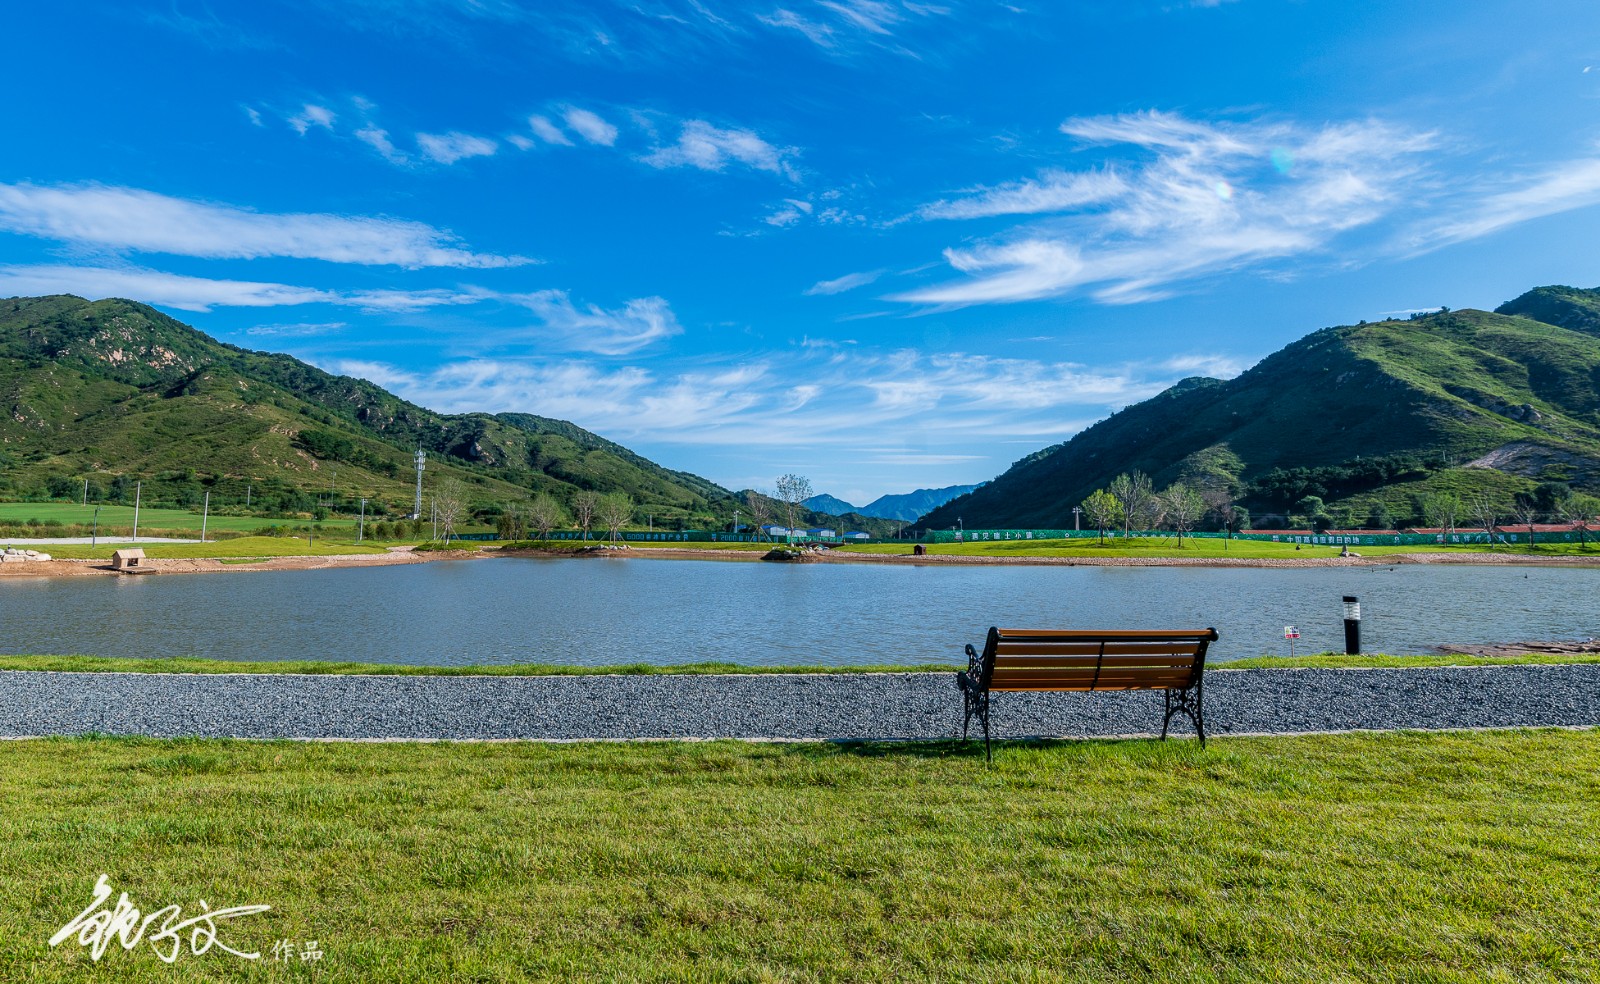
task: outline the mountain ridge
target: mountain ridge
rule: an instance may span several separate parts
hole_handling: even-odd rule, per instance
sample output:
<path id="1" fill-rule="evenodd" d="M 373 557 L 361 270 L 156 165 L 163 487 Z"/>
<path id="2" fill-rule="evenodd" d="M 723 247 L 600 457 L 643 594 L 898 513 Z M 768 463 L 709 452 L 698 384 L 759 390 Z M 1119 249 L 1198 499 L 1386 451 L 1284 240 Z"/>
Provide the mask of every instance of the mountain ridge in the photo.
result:
<path id="1" fill-rule="evenodd" d="M 1189 378 L 1146 401 L 1125 408 L 1059 444 L 1041 449 L 1019 460 L 994 481 L 927 514 L 920 528 L 969 527 L 1071 527 L 1074 507 L 1117 474 L 1137 469 L 1151 475 L 1159 487 L 1188 476 L 1232 487 L 1258 518 L 1270 512 L 1286 518 L 1296 499 L 1319 488 L 1349 519 L 1367 523 L 1382 512 L 1402 516 L 1414 512 L 1417 498 L 1434 491 L 1480 492 L 1505 499 L 1545 482 L 1565 482 L 1590 490 L 1600 483 L 1600 290 L 1545 286 L 1527 292 L 1492 312 L 1467 310 L 1321 329 L 1291 343 L 1229 381 Z M 1524 449 L 1496 458 L 1494 467 L 1469 466 L 1498 449 Z"/>

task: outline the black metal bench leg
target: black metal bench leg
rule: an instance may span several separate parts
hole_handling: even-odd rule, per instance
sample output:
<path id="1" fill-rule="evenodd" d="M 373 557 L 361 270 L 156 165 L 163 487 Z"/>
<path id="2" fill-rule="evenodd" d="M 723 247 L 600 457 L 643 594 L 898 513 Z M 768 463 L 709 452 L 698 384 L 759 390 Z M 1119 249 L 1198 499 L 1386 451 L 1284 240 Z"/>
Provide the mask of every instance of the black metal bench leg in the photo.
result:
<path id="1" fill-rule="evenodd" d="M 1205 736 L 1202 704 L 1203 700 L 1203 681 L 1194 688 L 1192 698 L 1189 690 L 1178 691 L 1175 703 L 1172 690 L 1165 691 L 1165 714 L 1163 724 L 1162 740 L 1166 739 L 1172 717 L 1180 712 L 1189 718 L 1195 727 L 1202 749 L 1205 745 Z"/>
<path id="2" fill-rule="evenodd" d="M 989 714 L 989 694 L 985 691 L 981 696 L 981 706 L 979 711 L 984 733 L 986 762 L 992 763 L 992 755 Z"/>

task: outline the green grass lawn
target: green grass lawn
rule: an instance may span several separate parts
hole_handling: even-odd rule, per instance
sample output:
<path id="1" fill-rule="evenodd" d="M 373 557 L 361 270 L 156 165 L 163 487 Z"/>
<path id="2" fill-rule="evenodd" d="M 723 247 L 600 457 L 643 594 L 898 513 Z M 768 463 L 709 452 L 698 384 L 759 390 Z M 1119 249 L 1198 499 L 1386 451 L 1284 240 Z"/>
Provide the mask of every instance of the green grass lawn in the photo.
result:
<path id="1" fill-rule="evenodd" d="M 987 769 L 980 749 L 944 744 L 539 743 L 389 744 L 62 739 L 9 742 L 0 759 L 0 978 L 8 982 L 281 980 L 370 981 L 1309 981 L 1588 981 L 1600 978 L 1600 825 L 1600 732 L 1533 731 L 1216 740 L 1204 751 L 1191 741 L 1005 744 Z M 255 966 L 220 951 L 161 964 L 144 944 L 131 953 L 114 944 L 97 967 L 74 941 L 51 950 L 45 941 L 87 904 L 99 873 L 140 907 L 269 904 L 272 911 L 222 925 L 220 941 L 264 956 Z M 273 963 L 276 940 L 318 941 L 318 965 Z"/>
<path id="2" fill-rule="evenodd" d="M 290 556 L 324 556 L 350 554 L 380 554 L 385 552 L 384 546 L 357 545 L 346 535 L 337 539 L 316 537 L 313 544 L 305 537 L 246 537 L 201 543 L 166 543 L 102 544 L 92 547 L 87 544 L 62 544 L 45 547 L 52 557 L 70 559 L 110 559 L 114 551 L 132 546 L 142 550 L 150 558 L 188 559 L 207 558 L 264 558 Z"/>
<path id="3" fill-rule="evenodd" d="M 96 506 L 54 502 L 50 503 L 0 503 L 0 524 L 21 523 L 30 519 L 57 520 L 64 524 L 93 524 Z M 158 529 L 200 530 L 202 522 L 201 512 L 143 506 L 139 511 L 140 532 Z M 309 525 L 313 520 L 212 515 L 207 520 L 207 530 L 246 532 L 273 525 Z M 99 522 L 102 530 L 112 527 L 132 527 L 134 508 L 130 505 L 102 505 L 100 509 Z M 354 528 L 356 521 L 344 518 L 331 517 L 322 522 L 323 528 Z"/>
<path id="4" fill-rule="evenodd" d="M 987 541 L 927 545 L 929 554 L 962 556 L 1095 558 L 1100 557 L 1274 558 L 1295 559 L 1338 557 L 1340 546 L 1289 544 L 1264 541 L 1184 538 L 1181 548 L 1172 536 L 1099 541 L 1095 539 Z M 1584 544 L 1540 544 L 1531 552 L 1525 545 L 1513 548 L 1480 545 L 1362 546 L 1353 549 L 1365 557 L 1415 553 L 1477 554 L 1486 553 L 1546 556 L 1583 556 L 1600 559 L 1600 543 Z M 855 544 L 836 548 L 843 552 L 912 555 L 913 545 L 909 542 L 902 544 Z"/>
<path id="5" fill-rule="evenodd" d="M 1291 657 L 1263 656 L 1207 663 L 1213 669 L 1353 668 L 1405 668 L 1451 666 L 1540 665 L 1559 665 L 1600 663 L 1600 653 L 1578 653 L 1572 654 L 1532 653 L 1503 657 L 1451 654 L 1402 655 L 1372 654 L 1348 655 L 1330 652 Z"/>
<path id="6" fill-rule="evenodd" d="M 256 673 L 354 675 L 534 676 L 549 675 L 771 674 L 883 673 L 924 672 L 951 673 L 966 667 L 952 663 L 893 664 L 765 666 L 712 662 L 659 665 L 641 663 L 600 666 L 541 664 L 442 666 L 323 661 L 245 661 L 179 657 L 138 658 L 79 655 L 0 655 L 0 671 L 13 670 L 76 672 L 199 673 Z M 1408 655 L 1320 653 L 1293 657 L 1262 656 L 1207 663 L 1212 670 L 1319 668 L 1421 668 L 1447 666 L 1560 665 L 1600 663 L 1600 653 L 1564 654 L 1535 653 L 1508 657 L 1433 654 Z"/>
<path id="7" fill-rule="evenodd" d="M 195 673 L 257 673 L 351 675 L 533 676 L 554 675 L 757 674 L 900 672 L 952 672 L 965 667 L 949 664 L 766 667 L 718 662 L 704 662 L 662 665 L 640 663 L 605 666 L 584 666 L 552 664 L 437 666 L 308 660 L 290 661 L 246 661 L 180 657 L 135 658 L 76 655 L 0 655 L 0 669 L 69 672 Z"/>

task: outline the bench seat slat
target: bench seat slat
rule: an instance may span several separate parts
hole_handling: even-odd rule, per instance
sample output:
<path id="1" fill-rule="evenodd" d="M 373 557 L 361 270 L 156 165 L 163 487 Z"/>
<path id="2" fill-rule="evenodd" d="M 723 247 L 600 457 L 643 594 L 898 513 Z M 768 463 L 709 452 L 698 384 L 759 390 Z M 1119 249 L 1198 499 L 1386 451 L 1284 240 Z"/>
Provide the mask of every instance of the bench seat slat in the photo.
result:
<path id="1" fill-rule="evenodd" d="M 1076 667 L 1101 665 L 1108 667 L 1139 667 L 1192 666 L 1198 657 L 1194 654 L 1150 655 L 1108 655 L 1102 658 L 1095 655 L 1045 656 L 1011 656 L 1002 653 L 996 656 L 994 663 L 996 668 L 1007 667 Z"/>
<path id="2" fill-rule="evenodd" d="M 1008 639 L 1029 639 L 1042 640 L 1057 639 L 1066 641 L 1079 640 L 1110 640 L 1133 641 L 1143 640 L 1156 641 L 1174 639 L 1212 640 L 1212 630 L 1051 630 L 997 629 L 999 637 L 1002 642 Z"/>
<path id="3" fill-rule="evenodd" d="M 1183 689 L 1172 683 L 1149 681 L 1141 681 L 1122 684 L 1108 684 L 1103 681 L 1095 682 L 1088 680 L 1079 681 L 1019 681 L 1012 683 L 993 683 L 990 688 L 991 692 L 1102 692 L 1115 691 Z"/>
<path id="4" fill-rule="evenodd" d="M 1185 653 L 1192 655 L 1198 651 L 1198 643 L 1133 643 L 1115 642 L 1102 645 L 1094 643 L 1080 642 L 1063 643 L 1021 642 L 1003 640 L 997 645 L 996 656 L 1017 655 L 1063 655 L 1098 654 L 1103 650 L 1106 655 L 1123 655 Z"/>
<path id="5" fill-rule="evenodd" d="M 1116 678 L 1150 676 L 1188 676 L 1194 672 L 1194 666 L 1118 667 L 1109 666 L 1098 668 L 1091 666 L 1065 667 L 1055 666 L 1033 667 L 996 667 L 992 675 L 992 679 L 1066 677 L 1085 675 L 1092 678 L 1098 673 L 1101 678 Z"/>
<path id="6" fill-rule="evenodd" d="M 990 688 L 1025 683 L 1030 686 L 1053 682 L 1064 683 L 1093 683 L 1097 686 L 1121 686 L 1133 683 L 1148 683 L 1153 686 L 1175 686 L 1181 690 L 1194 680 L 1194 674 L 1187 669 L 1180 672 L 1161 672 L 1157 674 L 1102 674 L 1097 677 L 1092 672 L 1068 674 L 997 674 L 989 683 Z"/>

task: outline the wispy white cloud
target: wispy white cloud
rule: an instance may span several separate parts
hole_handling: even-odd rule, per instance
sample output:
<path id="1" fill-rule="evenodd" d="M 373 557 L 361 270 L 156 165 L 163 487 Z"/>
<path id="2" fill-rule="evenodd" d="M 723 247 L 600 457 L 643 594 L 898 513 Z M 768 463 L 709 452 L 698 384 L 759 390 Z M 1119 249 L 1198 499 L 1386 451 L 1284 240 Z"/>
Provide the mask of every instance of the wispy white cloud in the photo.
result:
<path id="1" fill-rule="evenodd" d="M 916 56 L 916 50 L 893 39 L 912 19 L 948 16 L 953 13 L 953 5 L 884 0 L 814 0 L 804 8 L 805 14 L 783 6 L 756 16 L 758 22 L 770 28 L 796 32 L 818 47 L 833 52 L 868 46 L 892 51 L 901 55 Z"/>
<path id="2" fill-rule="evenodd" d="M 583 361 L 474 359 L 451 362 L 426 372 L 406 372 L 381 363 L 361 365 L 359 373 L 421 404 L 446 410 L 524 411 L 568 419 L 599 432 L 629 440 L 723 446 L 828 447 L 868 456 L 901 456 L 910 465 L 920 456 L 956 453 L 927 449 L 884 449 L 882 435 L 912 429 L 937 442 L 981 441 L 985 448 L 1005 439 L 1062 440 L 1106 411 L 1152 395 L 1191 372 L 1189 368 L 1136 364 L 1096 368 L 1078 364 L 998 358 L 960 353 L 929 355 L 911 351 L 845 353 L 829 348 L 798 347 L 757 357 L 676 371 L 638 366 L 619 368 Z M 328 368 L 355 372 L 353 364 L 342 363 Z M 978 461 L 979 454 L 957 454 Z"/>
<path id="3" fill-rule="evenodd" d="M 371 147 L 390 163 L 398 165 L 408 163 L 409 158 L 397 149 L 384 129 L 370 125 L 354 131 L 353 135 L 359 140 Z"/>
<path id="4" fill-rule="evenodd" d="M 799 152 L 794 148 L 777 148 L 749 129 L 719 128 L 703 120 L 685 120 L 682 125 L 678 140 L 671 145 L 659 147 L 641 159 L 650 166 L 663 169 L 687 166 L 709 171 L 721 171 L 731 162 L 743 164 L 753 169 L 779 175 L 793 181 L 798 179 L 798 173 L 791 160 Z"/>
<path id="5" fill-rule="evenodd" d="M 288 117 L 287 122 L 297 133 L 303 136 L 313 127 L 319 127 L 331 132 L 336 115 L 332 110 L 322 106 L 308 103 L 303 105 L 301 111 Z"/>
<path id="6" fill-rule="evenodd" d="M 438 163 L 449 165 L 464 159 L 495 154 L 498 148 L 496 140 L 455 131 L 442 134 L 416 133 L 416 140 L 424 156 Z"/>
<path id="7" fill-rule="evenodd" d="M 346 322 L 323 322 L 319 323 L 279 323 L 258 325 L 246 329 L 244 333 L 255 336 L 295 338 L 302 337 L 317 337 L 340 333 L 350 326 Z"/>
<path id="8" fill-rule="evenodd" d="M 565 291 L 547 290 L 533 293 L 503 295 L 504 300 L 527 309 L 540 319 L 542 325 L 561 340 L 565 349 L 609 355 L 620 355 L 634 352 L 663 339 L 681 334 L 682 329 L 666 300 L 659 297 L 631 299 L 620 308 L 609 310 L 593 304 L 576 306 Z"/>
<path id="9" fill-rule="evenodd" d="M 819 281 L 804 292 L 807 296 L 830 295 L 842 293 L 873 283 L 887 271 L 880 269 L 876 270 L 851 273 L 834 279 Z"/>
<path id="10" fill-rule="evenodd" d="M 434 267 L 489 268 L 522 266 L 534 261 L 524 257 L 478 253 L 462 248 L 453 235 L 422 223 L 395 219 L 310 213 L 265 214 L 223 204 L 180 199 L 145 190 L 92 184 L 45 186 L 0 183 L 0 229 L 95 249 L 163 253 L 197 257 L 242 259 L 286 257 L 411 268 Z"/>
<path id="11" fill-rule="evenodd" d="M 1208 123 L 1158 111 L 1112 116 L 1068 119 L 1060 130 L 1086 143 L 1136 148 L 1134 159 L 1079 174 L 1052 172 L 1037 180 L 1010 183 L 925 207 L 924 218 L 968 218 L 1004 214 L 1057 214 L 985 242 L 944 251 L 948 264 L 967 278 L 900 294 L 898 299 L 926 305 L 960 305 L 1026 300 L 1085 290 L 1104 303 L 1127 303 L 1164 296 L 1189 279 L 1324 251 L 1341 232 L 1370 224 L 1408 204 L 1422 154 L 1438 144 L 1435 135 L 1371 121 L 1308 128 L 1282 122 Z"/>
<path id="12" fill-rule="evenodd" d="M 1412 251 L 1421 252 L 1485 236 L 1534 219 L 1600 204 L 1600 155 L 1560 162 L 1524 179 L 1497 179 L 1492 190 L 1484 193 L 1475 201 L 1461 203 L 1449 218 L 1424 225 L 1407 238 Z"/>
<path id="13" fill-rule="evenodd" d="M 767 15 L 758 15 L 758 20 L 767 26 L 796 31 L 820 47 L 831 49 L 837 45 L 835 29 L 827 24 L 807 19 L 788 9 L 780 8 Z"/>
<path id="14" fill-rule="evenodd" d="M 547 144 L 562 146 L 573 146 L 572 140 L 549 119 L 545 116 L 537 114 L 529 117 L 529 125 L 533 133 Z"/>
<path id="15" fill-rule="evenodd" d="M 920 207 L 914 214 L 922 219 L 969 219 L 1010 215 L 1022 215 L 1059 212 L 1111 201 L 1128 192 L 1127 183 L 1112 170 L 1099 170 L 1076 173 L 1048 169 L 1037 178 L 1003 184 L 992 188 L 978 189 L 966 197 L 949 200 L 940 200 Z"/>
<path id="16" fill-rule="evenodd" d="M 217 306 L 240 307 L 269 307 L 338 301 L 337 295 L 321 290 L 273 283 L 204 279 L 139 268 L 103 268 L 60 265 L 0 266 L 0 294 L 11 295 L 73 294 L 90 298 L 121 297 L 188 311 L 206 312 Z"/>
<path id="17" fill-rule="evenodd" d="M 618 136 L 618 129 L 597 114 L 587 109 L 572 107 L 566 110 L 564 117 L 566 123 L 589 143 L 608 147 L 614 145 Z"/>

